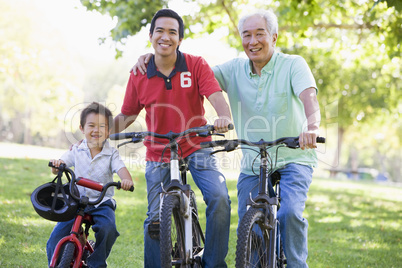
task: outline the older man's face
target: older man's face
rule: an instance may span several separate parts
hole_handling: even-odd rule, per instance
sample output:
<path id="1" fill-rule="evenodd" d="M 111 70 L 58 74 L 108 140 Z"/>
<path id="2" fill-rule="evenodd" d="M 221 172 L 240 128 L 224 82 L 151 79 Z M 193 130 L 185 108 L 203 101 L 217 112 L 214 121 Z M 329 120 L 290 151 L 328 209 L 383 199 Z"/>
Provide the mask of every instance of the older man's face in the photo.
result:
<path id="1" fill-rule="evenodd" d="M 277 34 L 271 35 L 268 30 L 265 19 L 262 16 L 256 15 L 251 17 L 245 21 L 243 26 L 243 30 L 241 34 L 242 38 L 242 44 L 245 52 L 249 59 L 254 63 L 263 66 L 268 63 L 274 51 L 275 46 L 277 38 Z"/>

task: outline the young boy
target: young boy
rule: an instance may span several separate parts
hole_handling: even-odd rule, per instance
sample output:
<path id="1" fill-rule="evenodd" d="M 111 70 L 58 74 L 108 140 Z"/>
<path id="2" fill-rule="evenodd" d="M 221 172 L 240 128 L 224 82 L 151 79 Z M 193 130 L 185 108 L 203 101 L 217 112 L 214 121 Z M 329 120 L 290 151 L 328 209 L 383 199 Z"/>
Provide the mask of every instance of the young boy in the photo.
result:
<path id="1" fill-rule="evenodd" d="M 121 180 L 122 189 L 129 190 L 133 184 L 131 176 L 120 157 L 117 150 L 109 145 L 107 139 L 112 125 L 113 119 L 111 111 L 99 103 L 93 102 L 81 112 L 80 121 L 80 129 L 85 137 L 81 144 L 73 146 L 72 150 L 67 152 L 58 160 L 50 160 L 57 168 L 61 163 L 65 163 L 67 167 L 74 167 L 75 177 L 84 177 L 105 184 L 113 181 L 113 173 L 117 173 Z M 88 267 L 107 267 L 106 260 L 116 239 L 119 235 L 115 222 L 115 214 L 116 204 L 113 198 L 114 192 L 114 188 L 109 188 L 101 203 L 95 206 L 89 206 L 87 212 L 91 214 L 95 223 L 92 227 L 96 238 L 95 250 L 88 259 Z M 59 240 L 69 234 L 74 220 L 66 222 L 58 222 L 53 230 L 47 243 L 47 251 L 48 263 L 50 264 L 54 250 Z M 81 195 L 87 195 L 90 201 L 96 200 L 100 192 L 83 187 L 78 186 Z M 52 167 L 52 173 L 57 174 L 58 170 Z"/>

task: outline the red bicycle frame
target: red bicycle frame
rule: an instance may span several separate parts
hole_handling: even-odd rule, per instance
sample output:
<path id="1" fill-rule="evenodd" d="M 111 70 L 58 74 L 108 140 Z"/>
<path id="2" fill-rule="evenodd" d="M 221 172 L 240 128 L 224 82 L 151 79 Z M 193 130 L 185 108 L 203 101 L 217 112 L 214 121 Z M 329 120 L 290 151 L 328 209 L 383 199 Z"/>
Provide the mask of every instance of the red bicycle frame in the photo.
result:
<path id="1" fill-rule="evenodd" d="M 88 242 L 87 237 L 87 233 L 85 233 L 81 226 L 84 223 L 88 224 L 88 227 L 93 224 L 92 217 L 91 215 L 83 213 L 85 206 L 79 209 L 83 211 L 77 214 L 73 225 L 70 234 L 59 241 L 55 249 L 50 265 L 51 268 L 56 267 L 57 261 L 61 252 L 61 248 L 64 244 L 68 242 L 72 242 L 75 246 L 75 252 L 76 252 L 74 261 L 73 268 L 82 268 L 82 259 L 83 253 L 86 249 L 92 254 L 94 250 L 90 243 Z M 82 186 L 102 192 L 103 186 L 100 184 L 91 180 L 83 178 L 76 178 L 76 184 Z M 82 238 L 80 242 L 80 237 Z"/>

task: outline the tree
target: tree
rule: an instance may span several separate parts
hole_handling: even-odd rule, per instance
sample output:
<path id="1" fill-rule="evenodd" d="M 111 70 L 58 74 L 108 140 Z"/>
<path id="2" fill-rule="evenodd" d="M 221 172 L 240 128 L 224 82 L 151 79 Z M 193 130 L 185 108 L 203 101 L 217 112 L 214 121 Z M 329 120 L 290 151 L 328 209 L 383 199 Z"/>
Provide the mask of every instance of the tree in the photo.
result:
<path id="1" fill-rule="evenodd" d="M 58 136 L 63 125 L 65 108 L 80 99 L 81 92 L 79 88 L 75 87 L 71 84 L 74 74 L 67 72 L 65 68 L 67 64 L 64 58 L 68 53 L 60 55 L 62 53 L 52 54 L 53 47 L 64 48 L 56 33 L 43 36 L 40 31 L 47 22 L 42 20 L 35 20 L 32 14 L 33 7 L 23 1 L 15 1 L 11 3 L 7 1 L 1 0 L 1 11 L 0 26 L 2 30 L 0 34 L 0 79 L 2 86 L 0 90 L 0 134 L 0 138 L 5 138 L 18 142 L 29 144 L 40 142 L 43 137 Z"/>
<path id="2" fill-rule="evenodd" d="M 356 143 L 354 132 L 374 126 L 378 131 L 382 128 L 377 124 L 388 124 L 393 118 L 398 130 L 402 124 L 397 120 L 401 106 L 401 83 L 399 78 L 401 74 L 402 13 L 402 2 L 397 0 L 360 1 L 354 0 L 343 1 L 305 0 L 262 1 L 228 0 L 205 1 L 187 0 L 183 4 L 197 4 L 195 8 L 183 15 L 186 27 L 186 37 L 201 36 L 221 28 L 226 29 L 228 34 L 224 37 L 229 44 L 241 51 L 241 43 L 237 25 L 241 12 L 249 12 L 250 8 L 273 9 L 279 19 L 279 38 L 276 47 L 284 52 L 300 54 L 307 60 L 318 82 L 320 102 L 324 113 L 336 102 L 336 118 L 328 117 L 329 122 L 337 121 L 339 128 L 339 155 L 343 140 L 350 144 Z M 90 10 L 97 10 L 102 13 L 117 17 L 118 23 L 111 33 L 112 38 L 118 43 L 124 43 L 127 36 L 135 34 L 150 22 L 154 13 L 159 9 L 169 5 L 168 1 L 160 1 L 145 2 L 145 6 L 138 1 L 122 1 L 80 0 Z M 376 133 L 366 134 L 363 140 L 370 141 Z M 397 148 L 400 148 L 402 139 L 394 132 L 397 137 Z"/>
<path id="3" fill-rule="evenodd" d="M 373 33 L 383 40 L 390 57 L 400 56 L 401 50 L 400 44 L 402 40 L 402 30 L 400 26 L 402 22 L 401 14 L 402 10 L 402 3 L 397 0 L 385 0 L 371 1 L 367 0 L 357 1 L 350 0 L 346 1 L 303 0 L 265 1 L 256 0 L 251 2 L 244 0 L 224 0 L 208 1 L 186 0 L 182 3 L 198 3 L 197 7 L 183 16 L 186 26 L 186 33 L 188 37 L 205 33 L 210 33 L 219 28 L 223 27 L 228 30 L 227 40 L 229 44 L 241 50 L 239 34 L 237 30 L 237 23 L 241 12 L 257 8 L 272 8 L 280 18 L 279 23 L 280 29 L 291 33 L 277 45 L 288 47 L 300 40 L 305 38 L 304 34 L 312 29 L 317 29 L 321 31 L 332 28 L 351 31 L 363 36 L 365 32 Z M 135 0 L 127 1 L 81 0 L 82 4 L 90 10 L 94 10 L 118 19 L 117 25 L 111 32 L 111 36 L 117 43 L 125 44 L 127 36 L 134 35 L 149 23 L 157 10 L 168 6 L 169 0 L 146 1 Z M 195 25 L 201 25 L 202 31 L 194 32 Z"/>

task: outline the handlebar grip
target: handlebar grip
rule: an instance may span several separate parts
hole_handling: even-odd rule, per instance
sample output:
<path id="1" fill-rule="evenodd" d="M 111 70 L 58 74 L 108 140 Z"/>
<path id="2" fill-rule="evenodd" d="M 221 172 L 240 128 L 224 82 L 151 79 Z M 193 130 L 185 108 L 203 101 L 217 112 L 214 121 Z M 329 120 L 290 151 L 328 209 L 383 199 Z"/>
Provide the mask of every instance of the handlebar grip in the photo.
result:
<path id="1" fill-rule="evenodd" d="M 63 163 L 61 163 L 59 167 L 54 166 L 52 162 L 50 161 L 49 160 L 48 166 L 52 168 L 55 168 L 59 170 L 64 171 L 66 170 L 66 165 Z"/>
<path id="2" fill-rule="evenodd" d="M 212 142 L 201 142 L 200 145 L 201 148 L 209 148 L 214 147 L 214 143 Z"/>
<path id="3" fill-rule="evenodd" d="M 234 125 L 233 124 L 229 124 L 228 127 L 229 130 L 233 130 L 234 129 Z"/>
<path id="4" fill-rule="evenodd" d="M 117 140 L 126 139 L 133 138 L 133 134 L 131 133 L 115 133 L 113 134 L 112 134 L 108 137 L 112 140 Z"/>
<path id="5" fill-rule="evenodd" d="M 325 137 L 317 137 L 316 141 L 318 142 L 316 143 L 325 143 L 326 141 Z"/>
<path id="6" fill-rule="evenodd" d="M 224 146 L 228 145 L 229 140 L 214 140 L 216 141 L 205 142 L 201 142 L 200 144 L 201 148 L 209 148 L 213 147 Z"/>
<path id="7" fill-rule="evenodd" d="M 121 181 L 118 181 L 117 184 L 116 188 L 117 186 L 117 189 L 121 189 Z M 131 186 L 131 187 L 128 191 L 134 192 L 134 186 Z"/>

